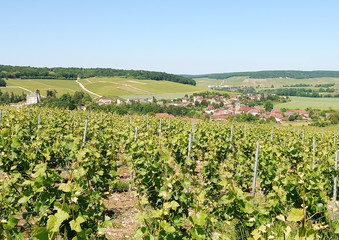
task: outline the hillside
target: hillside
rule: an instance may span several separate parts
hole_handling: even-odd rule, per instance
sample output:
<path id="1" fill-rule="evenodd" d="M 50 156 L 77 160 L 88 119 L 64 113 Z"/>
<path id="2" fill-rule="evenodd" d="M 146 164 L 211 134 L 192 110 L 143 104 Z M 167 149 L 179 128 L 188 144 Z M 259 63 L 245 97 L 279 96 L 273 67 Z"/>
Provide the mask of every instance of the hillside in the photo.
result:
<path id="1" fill-rule="evenodd" d="M 307 71 L 287 70 L 283 70 L 279 71 L 265 71 L 247 72 L 243 72 L 221 73 L 206 74 L 198 75 L 183 75 L 183 76 L 191 78 L 204 78 L 221 79 L 225 79 L 233 77 L 240 77 L 245 76 L 249 78 L 259 79 L 268 78 L 292 78 L 297 79 L 320 78 L 328 77 L 333 78 L 339 78 L 339 71 Z"/>
<path id="2" fill-rule="evenodd" d="M 206 78 L 196 78 L 197 86 L 206 88 L 210 85 L 228 85 L 234 87 L 256 87 L 261 88 L 272 87 L 272 84 L 276 88 L 286 86 L 292 86 L 298 84 L 306 84 L 310 85 L 325 84 L 339 84 L 339 77 L 337 78 L 324 77 L 320 78 L 307 78 L 303 79 L 289 78 L 250 78 L 246 76 L 240 77 L 232 77 L 224 79 Z"/>
<path id="3" fill-rule="evenodd" d="M 98 77 L 92 78 L 80 79 L 79 82 L 88 90 L 98 95 L 106 97 L 150 97 L 154 96 L 157 98 L 170 98 L 173 96 L 183 96 L 187 93 L 197 92 L 205 90 L 196 86 L 195 86 L 167 81 L 143 80 L 133 78 L 113 77 Z M 72 80 L 39 79 L 11 79 L 6 80 L 7 86 L 6 88 L 1 88 L 1 91 L 10 91 L 14 90 L 18 92 L 26 91 L 12 87 L 21 87 L 33 91 L 40 90 L 41 94 L 46 96 L 48 90 L 57 90 L 57 96 L 60 96 L 65 93 L 70 93 L 72 94 L 76 91 L 84 91 L 76 81 Z M 89 94 L 93 97 L 97 96 Z"/>
<path id="4" fill-rule="evenodd" d="M 0 65 L 0 78 L 9 79 L 50 79 L 71 80 L 75 80 L 78 78 L 85 79 L 83 78 L 100 77 L 120 77 L 140 79 L 146 80 L 165 81 L 175 82 L 185 84 L 192 85 L 196 85 L 195 81 L 190 78 L 182 76 L 160 72 L 137 70 L 126 70 L 106 68 L 64 68 L 60 67 L 52 68 L 47 68 L 23 66 L 14 66 Z"/>

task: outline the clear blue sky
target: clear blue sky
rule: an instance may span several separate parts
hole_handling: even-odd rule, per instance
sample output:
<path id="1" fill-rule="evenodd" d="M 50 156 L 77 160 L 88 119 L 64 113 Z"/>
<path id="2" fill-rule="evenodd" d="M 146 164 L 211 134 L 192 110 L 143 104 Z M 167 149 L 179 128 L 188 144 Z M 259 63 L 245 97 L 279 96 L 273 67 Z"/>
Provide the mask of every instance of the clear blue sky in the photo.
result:
<path id="1" fill-rule="evenodd" d="M 33 1 L 21 0 L 0 0 L 2 10 L 0 16 L 0 64 L 33 66 L 94 67 L 104 67 L 124 69 L 138 69 L 190 74 L 243 71 L 291 69 L 302 70 L 339 70 L 339 1 L 335 0 L 231 0 L 203 0 L 133 0 L 100 0 L 96 1 L 78 0 Z"/>

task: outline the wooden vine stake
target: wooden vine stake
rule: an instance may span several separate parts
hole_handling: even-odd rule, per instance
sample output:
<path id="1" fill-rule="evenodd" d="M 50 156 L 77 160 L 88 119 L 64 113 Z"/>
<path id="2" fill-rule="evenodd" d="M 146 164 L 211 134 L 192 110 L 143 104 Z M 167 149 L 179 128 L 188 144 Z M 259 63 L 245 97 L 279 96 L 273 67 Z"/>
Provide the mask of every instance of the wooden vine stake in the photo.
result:
<path id="1" fill-rule="evenodd" d="M 255 195 L 256 191 L 255 190 L 256 186 L 257 170 L 258 166 L 259 152 L 260 144 L 261 143 L 257 142 L 256 154 L 255 159 L 255 164 L 253 180 L 252 191 L 252 205 L 254 206 Z"/>
<path id="2" fill-rule="evenodd" d="M 196 121 L 192 120 L 192 140 L 195 141 L 194 133 L 195 131 L 195 122 Z"/>
<path id="3" fill-rule="evenodd" d="M 132 179 L 133 181 L 133 170 L 131 170 L 130 175 L 130 176 L 129 190 L 130 192 L 132 188 L 131 183 Z M 134 141 L 137 142 L 138 127 L 135 128 Z"/>
<path id="4" fill-rule="evenodd" d="M 304 129 L 302 132 L 302 145 L 304 142 Z"/>
<path id="5" fill-rule="evenodd" d="M 247 124 L 245 122 L 244 129 L 244 138 L 246 138 L 246 134 Z"/>
<path id="6" fill-rule="evenodd" d="M 272 127 L 271 138 L 271 142 L 273 142 L 274 131 L 274 127 Z"/>
<path id="7" fill-rule="evenodd" d="M 85 122 L 85 127 L 84 131 L 83 140 L 82 149 L 85 145 L 87 132 L 88 123 L 88 119 L 86 119 Z"/>
<path id="8" fill-rule="evenodd" d="M 189 138 L 188 153 L 188 159 L 191 159 L 191 155 L 190 154 L 192 146 L 192 134 L 189 134 Z M 190 165 L 188 165 L 188 171 L 190 170 Z M 186 192 L 189 192 L 189 188 L 188 186 Z M 188 180 L 190 177 L 189 171 L 188 174 Z"/>
<path id="9" fill-rule="evenodd" d="M 231 131 L 230 136 L 231 134 L 230 139 L 230 148 L 232 148 L 232 144 L 233 134 L 233 124 L 232 122 Z"/>
<path id="10" fill-rule="evenodd" d="M 334 145 L 336 148 L 336 133 L 334 133 Z"/>
<path id="11" fill-rule="evenodd" d="M 336 207 L 337 191 L 337 173 L 335 173 L 334 181 L 333 198 L 333 220 L 337 219 L 336 218 Z M 336 152 L 335 155 L 335 171 L 339 170 L 338 169 L 338 152 Z"/>
<path id="12" fill-rule="evenodd" d="M 38 131 L 39 130 L 39 126 L 41 121 L 41 114 L 39 114 L 38 117 L 37 130 Z M 37 137 L 39 137 L 39 133 L 38 132 Z"/>
<path id="13" fill-rule="evenodd" d="M 315 153 L 316 143 L 315 136 L 313 136 L 313 164 L 315 164 Z"/>
<path id="14" fill-rule="evenodd" d="M 2 123 L 2 110 L 0 110 L 0 123 Z"/>

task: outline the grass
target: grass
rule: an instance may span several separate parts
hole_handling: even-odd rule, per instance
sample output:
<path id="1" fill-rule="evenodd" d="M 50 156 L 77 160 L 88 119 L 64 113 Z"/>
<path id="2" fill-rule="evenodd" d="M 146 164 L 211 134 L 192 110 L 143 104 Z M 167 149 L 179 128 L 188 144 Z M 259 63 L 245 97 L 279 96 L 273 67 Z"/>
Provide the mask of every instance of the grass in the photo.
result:
<path id="1" fill-rule="evenodd" d="M 0 87 L 0 91 L 3 93 L 7 92 L 10 93 L 12 92 L 17 95 L 21 95 L 22 93 L 26 94 L 30 92 L 27 91 L 19 88 L 14 88 Z"/>
<path id="2" fill-rule="evenodd" d="M 216 85 L 225 84 L 230 85 L 236 87 L 244 86 L 251 87 L 258 87 L 256 86 L 265 87 L 271 87 L 273 84 L 275 88 L 280 87 L 284 85 L 307 84 L 315 85 L 318 84 L 339 84 L 339 78 L 316 78 L 304 79 L 282 78 L 278 78 L 256 79 L 252 79 L 245 76 L 243 77 L 233 77 L 226 79 L 219 79 L 199 78 L 195 79 L 197 83 L 197 86 L 202 87 L 206 87 L 206 89 L 208 85 Z"/>
<path id="3" fill-rule="evenodd" d="M 46 96 L 47 94 L 47 90 L 56 90 L 59 97 L 63 94 L 68 93 L 73 93 L 76 91 L 83 91 L 83 89 L 73 80 L 60 80 L 40 79 L 15 79 L 11 80 L 6 80 L 7 84 L 7 86 L 20 86 L 24 88 L 28 89 L 32 91 L 37 91 L 35 90 L 39 89 L 42 95 Z M 14 88 L 10 88 L 8 89 L 12 89 Z"/>
<path id="4" fill-rule="evenodd" d="M 236 86 L 241 86 L 241 83 L 248 77 L 230 77 L 232 78 L 224 79 L 219 79 L 203 78 L 199 78 L 193 79 L 197 82 L 197 86 L 200 87 L 204 88 L 208 88 L 208 85 L 220 85 L 222 84 Z"/>
<path id="5" fill-rule="evenodd" d="M 79 80 L 87 89 L 98 94 L 102 95 L 106 97 L 121 96 L 125 98 L 134 97 L 150 97 L 154 96 L 158 98 L 167 98 L 171 97 L 171 94 L 178 94 L 183 96 L 188 93 L 197 92 L 203 91 L 204 89 L 195 86 L 182 84 L 166 81 L 142 80 L 121 78 L 121 77 L 106 78 L 102 77 L 98 78 L 83 79 Z"/>
<path id="6" fill-rule="evenodd" d="M 331 108 L 335 110 L 339 110 L 339 99 L 337 98 L 319 98 L 299 97 L 290 97 L 291 101 L 286 103 L 281 103 L 274 106 L 274 108 L 279 108 L 279 109 L 283 108 L 290 109 L 304 109 L 310 107 L 320 109 L 327 109 Z"/>
<path id="7" fill-rule="evenodd" d="M 103 96 L 112 98 L 117 97 L 129 98 L 144 97 L 150 97 L 154 96 L 158 99 L 162 98 L 167 99 L 182 97 L 186 94 L 191 94 L 195 92 L 199 92 L 206 89 L 190 85 L 186 85 L 167 81 L 142 80 L 122 78 L 123 77 L 112 77 L 108 78 L 100 77 L 95 78 L 83 79 L 78 81 L 83 84 L 85 88 L 95 93 Z M 12 79 L 10 80 L 6 80 L 8 86 L 20 86 L 31 91 L 36 91 L 38 88 L 43 96 L 47 96 L 47 90 L 56 90 L 58 98 L 63 94 L 68 93 L 72 94 L 76 91 L 85 91 L 73 80 L 61 80 L 39 79 Z M 3 88 L 0 90 L 4 91 L 13 92 L 20 95 L 24 90 L 17 88 Z"/>

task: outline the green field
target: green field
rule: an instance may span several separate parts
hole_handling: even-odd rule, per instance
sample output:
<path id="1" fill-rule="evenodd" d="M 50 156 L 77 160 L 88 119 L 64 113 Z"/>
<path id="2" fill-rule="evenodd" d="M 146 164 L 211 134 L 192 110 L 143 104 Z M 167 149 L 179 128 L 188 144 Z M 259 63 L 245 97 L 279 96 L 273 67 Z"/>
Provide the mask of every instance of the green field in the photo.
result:
<path id="1" fill-rule="evenodd" d="M 149 97 L 161 95 L 165 95 L 161 98 L 168 98 L 172 94 L 179 94 L 180 96 L 183 94 L 197 92 L 204 90 L 202 88 L 190 85 L 187 85 L 166 81 L 143 80 L 120 78 L 121 77 L 107 78 L 101 78 L 97 78 L 83 79 L 79 80 L 87 89 L 93 92 L 106 97 L 120 96 L 127 97 Z"/>
<path id="2" fill-rule="evenodd" d="M 319 98 L 299 97 L 290 97 L 291 101 L 292 102 L 282 103 L 278 104 L 273 107 L 279 109 L 283 108 L 290 109 L 304 109 L 308 107 L 310 107 L 320 109 L 327 109 L 331 108 L 337 110 L 339 110 L 339 99 L 337 98 Z"/>
<path id="3" fill-rule="evenodd" d="M 107 97 L 115 97 L 120 96 L 125 98 L 138 97 L 150 97 L 154 96 L 159 99 L 162 98 L 172 98 L 181 97 L 187 94 L 191 94 L 195 92 L 199 92 L 204 90 L 203 88 L 166 81 L 143 80 L 120 78 L 122 77 L 115 77 L 105 78 L 97 77 L 99 78 L 82 79 L 78 81 L 83 84 L 86 89 L 100 95 Z M 47 90 L 56 90 L 59 97 L 63 94 L 68 93 L 73 93 L 76 91 L 85 91 L 73 80 L 61 80 L 39 79 L 15 79 L 11 80 L 6 80 L 8 86 L 20 86 L 31 91 L 36 91 L 38 88 L 43 96 L 47 96 Z M 13 92 L 20 95 L 24 90 L 17 88 L 2 88 L 2 91 Z"/>
<path id="4" fill-rule="evenodd" d="M 203 78 L 198 78 L 194 79 L 196 82 L 198 87 L 208 88 L 208 85 L 218 85 L 225 84 L 233 86 L 241 86 L 243 81 L 248 78 L 246 77 L 230 77 L 232 78 L 225 79 L 221 79 Z"/>
<path id="5" fill-rule="evenodd" d="M 28 89 L 32 91 L 37 91 L 35 90 L 39 89 L 42 95 L 45 96 L 47 95 L 47 90 L 54 90 L 54 88 L 57 92 L 57 96 L 61 96 L 62 94 L 69 93 L 73 93 L 76 91 L 83 91 L 81 87 L 73 80 L 61 80 L 39 79 L 14 79 L 12 80 L 6 80 L 7 84 L 7 86 L 20 86 L 24 88 Z M 7 91 L 12 91 L 10 90 L 14 88 L 9 88 L 7 89 L 11 89 Z"/>
<path id="6" fill-rule="evenodd" d="M 26 93 L 30 93 L 29 92 L 23 89 L 17 88 L 16 88 L 0 87 L 0 91 L 3 93 L 7 92 L 10 93 L 12 92 L 17 95 L 21 95 L 23 93 L 28 94 Z"/>
<path id="7" fill-rule="evenodd" d="M 224 79 L 197 78 L 193 80 L 197 81 L 197 86 L 202 87 L 206 87 L 206 89 L 208 85 L 216 85 L 225 84 L 236 87 L 258 87 L 256 86 L 263 87 L 271 87 L 273 84 L 275 88 L 285 85 L 306 84 L 310 84 L 314 85 L 319 84 L 329 84 L 333 83 L 335 84 L 339 84 L 339 78 L 316 78 L 304 79 L 282 78 L 276 78 L 258 79 L 254 79 L 246 77 L 230 77 L 232 78 Z"/>

